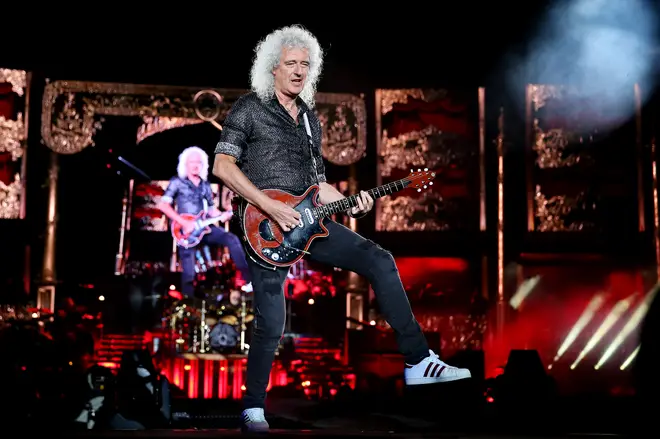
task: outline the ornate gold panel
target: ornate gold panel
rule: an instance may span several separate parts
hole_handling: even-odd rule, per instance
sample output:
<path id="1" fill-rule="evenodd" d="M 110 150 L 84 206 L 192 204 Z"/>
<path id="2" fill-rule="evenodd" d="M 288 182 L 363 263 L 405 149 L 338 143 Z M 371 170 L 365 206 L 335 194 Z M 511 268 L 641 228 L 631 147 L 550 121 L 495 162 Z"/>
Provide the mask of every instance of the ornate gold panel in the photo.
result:
<path id="1" fill-rule="evenodd" d="M 25 213 L 24 204 L 24 188 L 22 177 L 24 166 L 24 157 L 27 135 L 27 105 L 29 92 L 28 88 L 29 76 L 26 71 L 0 68 L 0 219 L 13 219 L 24 218 Z"/>
<path id="2" fill-rule="evenodd" d="M 427 168 L 439 171 L 433 189 L 420 194 L 404 192 L 376 200 L 376 231 L 434 231 L 468 229 L 478 230 L 480 218 L 479 159 L 479 137 L 478 100 L 477 89 L 474 94 L 444 90 L 400 89 L 393 90 L 376 90 L 376 118 L 379 162 L 378 167 L 378 184 L 404 177 L 413 169 Z"/>
<path id="3" fill-rule="evenodd" d="M 632 210 L 628 216 L 634 216 L 637 200 L 630 200 L 630 194 L 634 194 L 635 178 L 627 178 L 635 173 L 635 129 L 609 119 L 607 112 L 596 96 L 586 96 L 574 87 L 542 84 L 529 84 L 527 88 L 527 188 L 528 230 L 541 232 L 560 231 L 613 231 L 631 224 L 621 212 Z M 639 228 L 643 230 L 643 209 L 640 209 Z"/>
<path id="4" fill-rule="evenodd" d="M 242 89 L 205 89 L 197 87 L 167 86 L 67 81 L 56 81 L 46 85 L 42 107 L 42 137 L 49 148 L 61 154 L 74 154 L 93 144 L 94 134 L 102 128 L 103 116 L 139 116 L 145 122 L 137 134 L 139 142 L 150 135 L 180 126 L 207 121 L 214 123 L 219 128 L 233 102 L 247 91 Z M 366 152 L 366 107 L 363 97 L 349 94 L 318 93 L 316 110 L 323 125 L 323 145 L 324 157 L 334 164 L 347 165 L 359 160 Z M 211 100 L 202 100 L 199 96 L 217 96 Z"/>

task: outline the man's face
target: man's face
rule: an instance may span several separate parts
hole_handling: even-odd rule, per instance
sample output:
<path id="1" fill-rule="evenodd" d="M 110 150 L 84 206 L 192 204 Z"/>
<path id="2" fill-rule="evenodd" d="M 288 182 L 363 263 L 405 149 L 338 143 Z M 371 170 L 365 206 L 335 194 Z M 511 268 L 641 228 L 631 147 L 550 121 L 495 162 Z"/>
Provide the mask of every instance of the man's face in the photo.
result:
<path id="1" fill-rule="evenodd" d="M 308 51 L 303 49 L 288 49 L 284 48 L 282 52 L 280 62 L 273 71 L 275 79 L 275 89 L 286 96 L 293 97 L 298 96 L 303 90 L 309 69 L 309 60 Z"/>
<path id="2" fill-rule="evenodd" d="M 186 168 L 188 176 L 192 176 L 196 177 L 200 175 L 202 168 L 202 160 L 199 154 L 193 151 L 188 157 L 186 163 Z"/>

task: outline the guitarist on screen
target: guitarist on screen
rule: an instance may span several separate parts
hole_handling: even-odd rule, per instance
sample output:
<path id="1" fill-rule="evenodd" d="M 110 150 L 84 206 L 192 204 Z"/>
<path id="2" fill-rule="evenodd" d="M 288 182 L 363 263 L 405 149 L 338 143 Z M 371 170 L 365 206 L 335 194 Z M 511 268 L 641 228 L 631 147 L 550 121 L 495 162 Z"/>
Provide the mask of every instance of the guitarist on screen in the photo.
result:
<path id="1" fill-rule="evenodd" d="M 178 175 L 172 178 L 157 207 L 171 220 L 180 224 L 186 234 L 195 230 L 195 222 L 184 218 L 180 215 L 187 214 L 196 215 L 203 211 L 206 218 L 220 217 L 218 222 L 224 222 L 230 219 L 233 214 L 230 206 L 225 205 L 226 196 L 222 196 L 224 212 L 215 207 L 211 185 L 207 180 L 209 167 L 208 156 L 201 148 L 193 146 L 186 149 L 180 154 L 177 170 Z M 210 225 L 211 231 L 203 237 L 201 244 L 222 245 L 228 247 L 232 259 L 242 278 L 246 283 L 242 289 L 247 292 L 251 291 L 250 274 L 242 245 L 238 237 L 220 227 Z M 189 298 L 193 297 L 194 291 L 195 265 L 195 247 L 187 248 L 179 247 L 179 252 L 182 269 L 182 294 Z M 228 189 L 223 188 L 223 195 Z"/>
<path id="2" fill-rule="evenodd" d="M 373 208 L 374 198 L 366 192 L 361 192 L 359 197 L 349 200 L 327 183 L 321 150 L 322 128 L 314 109 L 316 88 L 322 68 L 323 52 L 315 36 L 298 25 L 275 30 L 258 44 L 250 76 L 252 90 L 238 99 L 232 106 L 225 120 L 215 152 L 216 156 L 213 171 L 235 194 L 272 220 L 272 224 L 250 234 L 260 234 L 272 241 L 303 233 L 319 214 L 314 208 L 306 210 L 304 216 L 288 204 L 269 196 L 265 191 L 273 189 L 296 195 L 306 193 L 314 184 L 318 189 L 318 200 L 324 206 L 339 201 L 350 207 L 349 216 L 362 217 Z M 394 331 L 405 363 L 402 367 L 407 385 L 429 384 L 470 378 L 470 370 L 449 366 L 430 350 L 421 328 L 413 314 L 393 257 L 389 252 L 347 228 L 326 218 L 325 225 L 329 236 L 312 240 L 305 257 L 313 261 L 355 272 L 367 278 L 372 286 L 384 316 Z M 249 353 L 242 419 L 243 429 L 249 432 L 266 432 L 270 427 L 264 416 L 266 392 L 276 349 L 283 334 L 286 308 L 283 287 L 290 267 L 272 266 L 257 261 L 251 254 L 248 262 L 252 275 L 253 296 L 256 319 Z M 442 405 L 452 403 L 439 398 L 437 409 L 442 412 Z M 239 209 L 236 216 L 248 218 L 246 213 Z M 298 251 L 287 247 L 283 253 Z M 278 249 L 277 261 L 288 255 L 280 256 Z"/>

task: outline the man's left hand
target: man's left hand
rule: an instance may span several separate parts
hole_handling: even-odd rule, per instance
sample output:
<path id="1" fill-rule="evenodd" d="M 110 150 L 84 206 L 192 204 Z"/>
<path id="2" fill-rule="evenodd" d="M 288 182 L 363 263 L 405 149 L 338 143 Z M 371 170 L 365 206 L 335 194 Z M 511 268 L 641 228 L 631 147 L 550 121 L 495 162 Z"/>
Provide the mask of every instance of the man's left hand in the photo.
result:
<path id="1" fill-rule="evenodd" d="M 365 215 L 373 208 L 374 202 L 373 198 L 365 191 L 361 191 L 357 199 L 358 206 L 351 209 L 351 215 Z"/>

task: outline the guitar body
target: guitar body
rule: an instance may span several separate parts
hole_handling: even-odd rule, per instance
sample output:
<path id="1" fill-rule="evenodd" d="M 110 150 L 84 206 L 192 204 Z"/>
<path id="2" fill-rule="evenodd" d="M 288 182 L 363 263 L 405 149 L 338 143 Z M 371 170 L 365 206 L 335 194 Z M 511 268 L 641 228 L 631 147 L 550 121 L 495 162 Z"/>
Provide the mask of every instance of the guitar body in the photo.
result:
<path id="1" fill-rule="evenodd" d="M 209 226 L 197 227 L 189 234 L 185 234 L 183 228 L 180 224 L 173 222 L 171 227 L 172 235 L 178 246 L 188 249 L 197 246 L 201 241 L 205 235 L 211 232 L 211 228 Z M 184 219 L 196 222 L 199 225 L 204 216 L 204 212 L 203 211 L 196 215 L 188 214 L 181 214 L 180 216 Z"/>
<path id="2" fill-rule="evenodd" d="M 323 223 L 323 218 L 317 219 L 312 212 L 315 207 L 319 206 L 318 200 L 319 186 L 313 185 L 302 195 L 296 196 L 281 190 L 264 190 L 263 192 L 272 198 L 288 205 L 301 214 L 301 225 L 288 232 L 284 232 L 277 223 L 264 214 L 257 208 L 250 204 L 245 204 L 241 210 L 241 224 L 245 240 L 254 254 L 271 265 L 279 267 L 288 267 L 302 259 L 314 239 L 328 236 L 329 232 Z"/>

